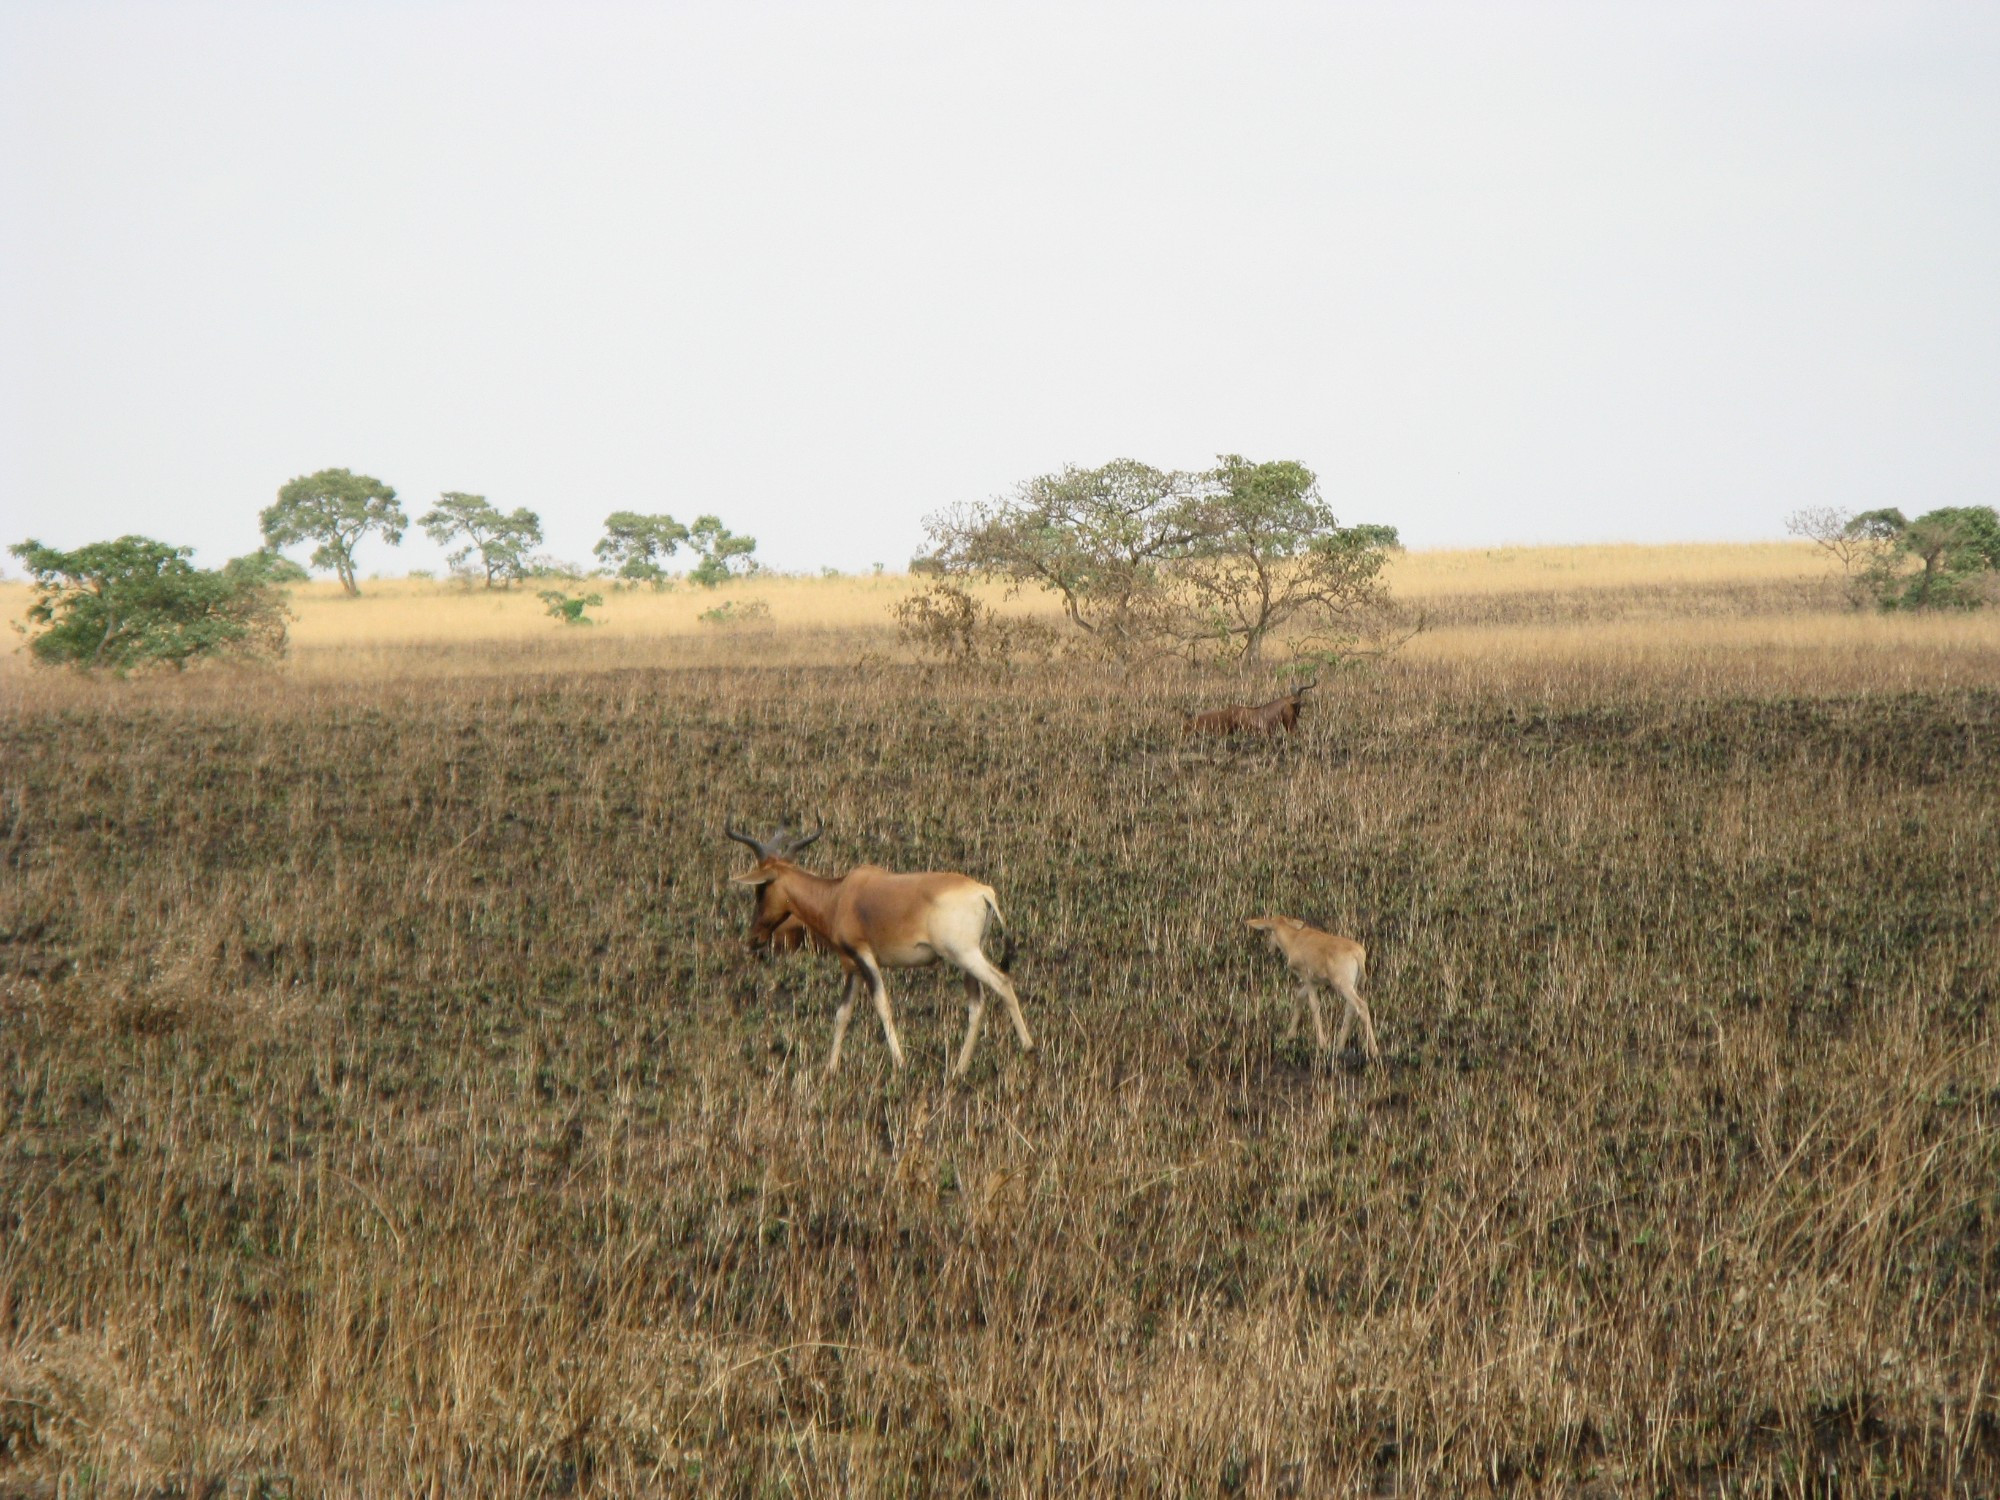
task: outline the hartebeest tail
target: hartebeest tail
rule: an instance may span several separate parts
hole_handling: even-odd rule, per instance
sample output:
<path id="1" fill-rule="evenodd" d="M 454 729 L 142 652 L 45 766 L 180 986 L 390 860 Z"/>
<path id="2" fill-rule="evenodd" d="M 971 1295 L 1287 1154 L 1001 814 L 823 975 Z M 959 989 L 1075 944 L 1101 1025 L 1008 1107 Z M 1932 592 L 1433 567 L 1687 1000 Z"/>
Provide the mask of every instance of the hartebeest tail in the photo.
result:
<path id="1" fill-rule="evenodd" d="M 1234 706 L 1208 711 L 1188 717 L 1184 722 L 1183 733 L 1228 734 L 1246 732 L 1266 735 L 1295 732 L 1304 694 L 1316 685 L 1316 680 L 1300 685 L 1282 697 L 1254 706 Z"/>
<path id="2" fill-rule="evenodd" d="M 1309 1009 L 1317 1044 L 1322 1054 L 1344 1050 L 1352 1027 L 1359 1021 L 1364 1051 L 1371 1060 L 1380 1056 L 1369 1008 L 1358 992 L 1366 961 L 1365 947 L 1356 941 L 1317 929 L 1292 916 L 1270 915 L 1246 919 L 1247 927 L 1265 932 L 1300 981 L 1299 995 Z M 1330 985 L 1345 1001 L 1345 1010 L 1337 1039 L 1330 1046 L 1315 985 L 1321 980 Z M 1296 1033 L 1298 1014 L 1295 1007 L 1287 1038 Z"/>
<path id="3" fill-rule="evenodd" d="M 1001 996 L 1024 1051 L 1034 1047 L 1018 998 L 1005 969 L 1014 949 L 1010 939 L 997 966 L 981 949 L 989 923 L 1005 928 L 993 888 L 952 871 L 900 875 L 875 866 L 861 866 L 836 879 L 815 875 L 731 830 L 730 836 L 761 850 L 757 866 L 730 879 L 757 889 L 750 940 L 753 946 L 781 942 L 788 924 L 795 924 L 841 959 L 846 981 L 835 1023 L 827 1073 L 837 1072 L 857 982 L 867 985 L 895 1066 L 906 1065 L 883 977 L 886 968 L 922 967 L 943 959 L 965 973 L 969 1023 L 953 1072 L 961 1076 L 967 1071 L 982 1023 L 986 989 Z"/>

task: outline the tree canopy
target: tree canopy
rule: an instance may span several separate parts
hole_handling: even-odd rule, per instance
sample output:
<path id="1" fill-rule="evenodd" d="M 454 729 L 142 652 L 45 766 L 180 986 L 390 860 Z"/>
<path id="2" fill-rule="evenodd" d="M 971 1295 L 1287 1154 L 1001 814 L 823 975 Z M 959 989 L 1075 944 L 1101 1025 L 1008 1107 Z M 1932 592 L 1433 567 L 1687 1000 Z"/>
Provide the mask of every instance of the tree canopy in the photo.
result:
<path id="1" fill-rule="evenodd" d="M 419 518 L 419 524 L 441 546 L 459 538 L 463 544 L 447 557 L 455 572 L 472 573 L 471 561 L 476 554 L 485 587 L 508 586 L 531 573 L 531 551 L 544 540 L 539 515 L 523 507 L 505 514 L 489 503 L 484 496 L 459 492 L 443 492 L 438 505 Z"/>
<path id="2" fill-rule="evenodd" d="M 314 566 L 335 570 L 349 596 L 358 594 L 353 550 L 372 531 L 392 545 L 399 544 L 407 522 L 393 489 L 374 477 L 355 474 L 344 468 L 332 468 L 291 480 L 279 490 L 276 503 L 260 512 L 260 523 L 267 546 L 277 549 L 307 540 L 318 543 L 310 559 Z"/>
<path id="3" fill-rule="evenodd" d="M 265 552 L 234 560 L 218 571 L 193 567 L 190 550 L 134 534 L 64 552 L 31 539 L 10 548 L 33 576 L 36 596 L 28 611 L 30 651 L 38 662 L 123 673 L 155 665 L 181 669 L 197 659 L 276 657 L 285 651 L 287 612 L 278 586 L 289 563 Z"/>

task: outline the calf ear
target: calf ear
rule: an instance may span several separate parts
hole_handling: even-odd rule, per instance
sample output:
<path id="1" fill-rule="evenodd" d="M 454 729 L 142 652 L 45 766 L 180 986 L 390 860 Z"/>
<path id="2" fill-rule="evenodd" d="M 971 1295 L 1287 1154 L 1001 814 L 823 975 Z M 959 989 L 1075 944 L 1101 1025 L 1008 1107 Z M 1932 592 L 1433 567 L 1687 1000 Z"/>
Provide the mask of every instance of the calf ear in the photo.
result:
<path id="1" fill-rule="evenodd" d="M 729 875 L 729 882 L 754 887 L 760 887 L 769 883 L 777 877 L 775 872 L 754 869 L 747 872 Z"/>

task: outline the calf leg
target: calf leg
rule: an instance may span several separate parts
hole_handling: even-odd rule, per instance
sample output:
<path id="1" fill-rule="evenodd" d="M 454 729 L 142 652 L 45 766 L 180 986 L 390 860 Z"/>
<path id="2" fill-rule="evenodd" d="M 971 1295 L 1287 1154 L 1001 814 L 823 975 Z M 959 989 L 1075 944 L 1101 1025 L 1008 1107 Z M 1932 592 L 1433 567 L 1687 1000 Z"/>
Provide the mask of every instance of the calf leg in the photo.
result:
<path id="1" fill-rule="evenodd" d="M 1338 986 L 1347 1006 L 1342 1025 L 1340 1046 L 1344 1047 L 1346 1038 L 1353 1023 L 1358 1020 L 1361 1030 L 1363 1050 L 1370 1059 L 1379 1058 L 1379 1049 L 1369 1008 L 1351 981 Z"/>
<path id="2" fill-rule="evenodd" d="M 1309 979 L 1301 983 L 1300 992 L 1309 1010 L 1317 1047 L 1323 1053 L 1330 1050 L 1322 1010 L 1316 988 Z"/>

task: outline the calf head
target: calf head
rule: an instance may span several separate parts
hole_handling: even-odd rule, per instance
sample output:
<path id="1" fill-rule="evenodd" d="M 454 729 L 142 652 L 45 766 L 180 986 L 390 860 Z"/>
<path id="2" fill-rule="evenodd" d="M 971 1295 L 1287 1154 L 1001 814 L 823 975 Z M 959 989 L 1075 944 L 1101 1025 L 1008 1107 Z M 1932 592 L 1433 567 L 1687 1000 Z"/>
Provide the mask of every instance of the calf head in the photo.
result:
<path id="1" fill-rule="evenodd" d="M 1245 925 L 1249 928 L 1266 934 L 1274 946 L 1282 952 L 1286 950 L 1286 939 L 1304 930 L 1307 926 L 1301 919 L 1283 915 L 1263 915 L 1246 919 Z"/>

